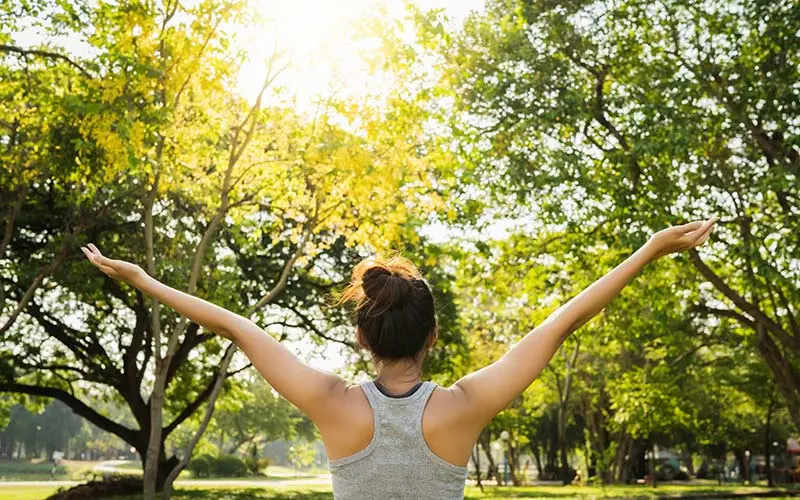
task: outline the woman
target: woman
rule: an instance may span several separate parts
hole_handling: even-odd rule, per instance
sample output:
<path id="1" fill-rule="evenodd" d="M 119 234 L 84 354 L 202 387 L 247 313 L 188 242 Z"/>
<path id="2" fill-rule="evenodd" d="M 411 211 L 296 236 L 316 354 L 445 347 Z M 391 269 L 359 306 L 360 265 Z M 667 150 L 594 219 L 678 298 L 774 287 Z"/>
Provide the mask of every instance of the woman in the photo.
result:
<path id="1" fill-rule="evenodd" d="M 421 362 L 438 337 L 432 292 L 412 263 L 403 258 L 364 261 L 355 268 L 351 284 L 343 293 L 343 301 L 355 301 L 357 342 L 372 353 L 377 376 L 371 381 L 351 385 L 337 375 L 308 366 L 249 319 L 164 285 L 133 264 L 104 257 L 94 245 L 82 249 L 91 262 L 112 278 L 123 280 L 202 326 L 235 342 L 271 386 L 310 417 L 320 431 L 330 462 L 335 499 L 463 499 L 468 458 L 478 436 L 487 423 L 537 378 L 567 336 L 600 312 L 647 263 L 668 254 L 701 245 L 709 236 L 717 218 L 707 220 L 673 227 L 660 231 L 621 264 L 555 311 L 496 362 L 467 375 L 448 388 L 421 379 Z"/>

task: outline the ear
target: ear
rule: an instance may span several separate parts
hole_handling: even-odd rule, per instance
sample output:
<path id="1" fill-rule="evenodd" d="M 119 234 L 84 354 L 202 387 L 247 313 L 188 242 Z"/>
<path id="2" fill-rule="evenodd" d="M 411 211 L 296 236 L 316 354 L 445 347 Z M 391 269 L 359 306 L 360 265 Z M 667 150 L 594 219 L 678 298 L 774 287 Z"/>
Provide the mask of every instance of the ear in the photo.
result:
<path id="1" fill-rule="evenodd" d="M 430 334 L 428 338 L 427 347 L 428 349 L 432 348 L 435 343 L 438 339 L 438 325 L 436 325 L 433 330 L 434 331 Z"/>
<path id="2" fill-rule="evenodd" d="M 356 338 L 357 344 L 361 347 L 365 349 L 368 349 L 368 345 L 366 343 L 364 339 L 362 330 L 357 325 L 356 330 Z"/>

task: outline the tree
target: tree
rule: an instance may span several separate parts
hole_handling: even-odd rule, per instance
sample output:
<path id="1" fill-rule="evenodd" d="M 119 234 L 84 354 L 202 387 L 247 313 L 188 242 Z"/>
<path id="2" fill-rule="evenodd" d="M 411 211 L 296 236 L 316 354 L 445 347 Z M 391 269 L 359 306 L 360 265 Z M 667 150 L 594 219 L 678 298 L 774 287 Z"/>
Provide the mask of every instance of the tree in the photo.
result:
<path id="1" fill-rule="evenodd" d="M 418 106 L 433 110 L 440 103 L 439 121 L 448 127 L 447 141 L 459 154 L 459 180 L 463 185 L 465 213 L 470 199 L 490 199 L 513 217 L 534 209 L 537 220 L 576 232 L 600 226 L 607 240 L 629 245 L 664 225 L 716 213 L 723 217 L 714 242 L 704 254 L 689 252 L 688 261 L 713 288 L 704 290 L 693 306 L 712 323 L 732 318 L 746 328 L 742 341 L 758 352 L 772 372 L 795 422 L 800 422 L 800 376 L 798 304 L 798 175 L 800 162 L 794 118 L 797 113 L 798 50 L 795 29 L 800 7 L 790 2 L 707 2 L 703 4 L 674 0 L 656 3 L 582 1 L 565 4 L 541 1 L 496 0 L 488 3 L 485 13 L 473 15 L 461 30 L 446 31 L 434 14 L 415 13 L 422 42 L 405 45 L 406 68 L 424 56 L 437 59 L 438 83 L 414 94 Z"/>
<path id="2" fill-rule="evenodd" d="M 245 381 L 241 390 L 227 396 L 224 407 L 216 409 L 210 434 L 219 437 L 218 445 L 222 453 L 235 454 L 244 448 L 260 446 L 267 442 L 283 439 L 290 441 L 299 438 L 312 441 L 316 435 L 315 428 L 308 418 L 288 402 L 276 393 L 261 379 Z"/>
<path id="3" fill-rule="evenodd" d="M 209 0 L 189 5 L 173 2 L 107 4 L 30 2 L 17 7 L 20 16 L 2 17 L 2 159 L 9 168 L 0 172 L 3 239 L 0 248 L 0 290 L 2 294 L 0 391 L 59 399 L 99 428 L 118 436 L 138 451 L 144 463 L 146 497 L 150 497 L 186 464 L 194 445 L 189 445 L 182 460 L 165 452 L 170 434 L 206 405 L 203 422 L 208 422 L 226 377 L 247 368 L 246 362 L 234 357 L 235 349 L 136 292 L 98 274 L 81 259 L 77 246 L 91 240 L 114 256 L 139 263 L 158 278 L 251 317 L 282 339 L 311 335 L 352 346 L 345 336 L 346 315 L 321 306 L 358 257 L 393 246 L 412 209 L 438 203 L 423 174 L 425 168 L 413 144 L 394 131 L 376 126 L 382 118 L 370 108 L 331 99 L 320 104 L 316 117 L 303 116 L 284 106 L 263 107 L 260 100 L 285 62 L 275 53 L 259 96 L 249 103 L 232 90 L 243 56 L 235 46 L 235 33 L 225 28 L 250 15 L 244 3 Z M 55 46 L 19 47 L 12 38 L 22 19 L 31 19 L 48 34 L 66 33 L 85 44 L 87 53 L 70 53 Z M 97 411 L 100 400 L 127 406 L 133 425 Z"/>

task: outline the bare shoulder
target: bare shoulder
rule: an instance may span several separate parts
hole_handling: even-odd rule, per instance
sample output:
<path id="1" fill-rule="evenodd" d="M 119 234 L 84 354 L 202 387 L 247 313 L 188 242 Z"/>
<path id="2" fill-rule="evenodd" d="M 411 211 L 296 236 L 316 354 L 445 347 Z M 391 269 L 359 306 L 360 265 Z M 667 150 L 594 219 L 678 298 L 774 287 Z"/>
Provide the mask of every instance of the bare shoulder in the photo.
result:
<path id="1" fill-rule="evenodd" d="M 469 410 L 469 400 L 464 390 L 456 384 L 449 387 L 437 386 L 434 390 L 426 407 L 425 414 L 431 416 L 431 423 L 439 423 L 444 426 L 467 423 L 471 417 Z"/>
<path id="2" fill-rule="evenodd" d="M 468 401 L 464 392 L 459 386 L 455 385 L 450 387 L 437 386 L 433 392 L 423 413 L 422 426 L 423 435 L 428 446 L 436 456 L 454 465 L 463 466 L 467 464 L 473 446 L 482 427 L 475 422 L 469 411 Z"/>
<path id="3" fill-rule="evenodd" d="M 360 385 L 361 384 L 342 381 L 332 389 L 330 409 L 337 419 L 352 424 L 359 422 L 372 422 L 372 411 L 369 401 Z"/>
<path id="4" fill-rule="evenodd" d="M 372 439 L 374 430 L 372 409 L 367 398 L 359 384 L 354 384 L 343 381 L 332 388 L 332 394 L 326 410 L 315 422 L 320 432 L 329 459 L 333 460 L 349 456 L 367 447 Z"/>

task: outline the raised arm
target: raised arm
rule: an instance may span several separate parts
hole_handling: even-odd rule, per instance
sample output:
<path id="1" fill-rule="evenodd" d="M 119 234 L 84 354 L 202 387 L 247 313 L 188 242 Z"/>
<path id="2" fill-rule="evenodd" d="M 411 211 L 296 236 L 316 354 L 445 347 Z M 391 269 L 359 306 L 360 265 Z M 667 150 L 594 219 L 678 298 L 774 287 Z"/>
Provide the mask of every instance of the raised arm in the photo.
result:
<path id="1" fill-rule="evenodd" d="M 565 339 L 597 314 L 650 262 L 664 255 L 698 246 L 707 239 L 717 218 L 672 227 L 656 233 L 648 242 L 611 271 L 570 300 L 549 316 L 545 321 L 530 332 L 501 358 L 492 364 L 470 374 L 457 381 L 451 389 L 463 399 L 467 422 L 479 432 L 492 418 L 522 392 L 538 377 Z"/>
<path id="2" fill-rule="evenodd" d="M 124 281 L 170 307 L 205 328 L 231 340 L 240 348 L 270 385 L 289 401 L 307 414 L 313 420 L 322 415 L 334 394 L 344 387 L 345 383 L 341 378 L 331 373 L 316 369 L 306 364 L 284 346 L 250 320 L 207 301 L 172 288 L 147 275 L 140 267 L 125 261 L 105 258 L 94 245 L 89 244 L 89 248 L 81 248 L 88 259 L 110 277 Z"/>

